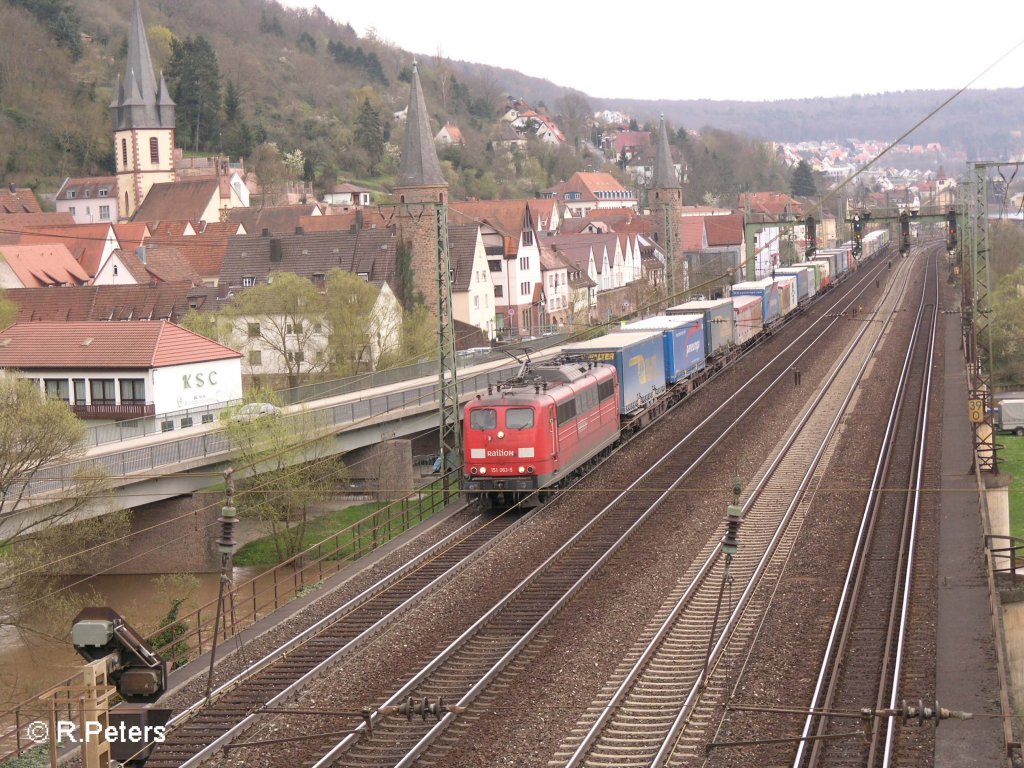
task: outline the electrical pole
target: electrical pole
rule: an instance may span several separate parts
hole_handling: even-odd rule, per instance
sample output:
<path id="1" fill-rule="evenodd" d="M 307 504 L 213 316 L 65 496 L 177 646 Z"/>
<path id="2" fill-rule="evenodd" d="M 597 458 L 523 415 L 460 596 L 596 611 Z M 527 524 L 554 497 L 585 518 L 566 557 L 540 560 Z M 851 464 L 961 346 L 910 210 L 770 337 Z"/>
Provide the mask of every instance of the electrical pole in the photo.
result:
<path id="1" fill-rule="evenodd" d="M 439 356 L 439 405 L 440 445 L 445 503 L 453 492 L 450 487 L 452 472 L 461 465 L 462 456 L 454 325 L 452 314 L 452 286 L 453 278 L 448 239 L 447 202 L 444 198 L 434 206 L 436 243 Z"/>

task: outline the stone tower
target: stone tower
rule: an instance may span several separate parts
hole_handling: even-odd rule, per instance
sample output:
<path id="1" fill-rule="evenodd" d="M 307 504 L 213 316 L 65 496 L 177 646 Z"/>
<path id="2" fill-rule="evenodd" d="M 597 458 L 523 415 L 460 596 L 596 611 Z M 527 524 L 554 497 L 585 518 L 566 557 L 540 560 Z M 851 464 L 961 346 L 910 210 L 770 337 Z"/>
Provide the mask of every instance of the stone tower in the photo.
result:
<path id="1" fill-rule="evenodd" d="M 670 149 L 665 118 L 661 115 L 655 164 L 647 202 L 655 219 L 655 230 L 666 255 L 666 285 L 669 297 L 686 290 L 681 221 L 682 201 L 682 185 L 676 172 Z"/>
<path id="2" fill-rule="evenodd" d="M 175 125 L 175 105 L 169 94 L 167 85 L 162 75 L 157 83 L 152 63 L 139 0 L 135 0 L 132 11 L 127 58 L 124 77 L 119 79 L 110 109 L 114 133 L 117 185 L 121 219 L 131 219 L 154 183 L 174 182 L 173 156 Z"/>
<path id="3" fill-rule="evenodd" d="M 414 62 L 405 137 L 393 195 L 398 207 L 396 218 L 402 237 L 410 245 L 414 290 L 422 294 L 428 307 L 437 310 L 437 233 L 435 204 L 448 202 L 448 185 L 441 168 L 434 142 L 417 67 Z"/>

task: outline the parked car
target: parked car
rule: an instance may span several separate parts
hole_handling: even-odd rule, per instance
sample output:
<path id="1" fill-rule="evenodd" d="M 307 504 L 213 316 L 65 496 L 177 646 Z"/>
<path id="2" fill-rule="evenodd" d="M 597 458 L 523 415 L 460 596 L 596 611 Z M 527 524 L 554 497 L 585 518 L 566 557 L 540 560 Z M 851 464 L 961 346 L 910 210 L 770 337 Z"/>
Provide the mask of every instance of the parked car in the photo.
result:
<path id="1" fill-rule="evenodd" d="M 244 405 L 233 414 L 232 419 L 237 422 L 250 422 L 265 418 L 271 418 L 279 416 L 283 414 L 282 409 L 270 403 L 249 403 Z"/>

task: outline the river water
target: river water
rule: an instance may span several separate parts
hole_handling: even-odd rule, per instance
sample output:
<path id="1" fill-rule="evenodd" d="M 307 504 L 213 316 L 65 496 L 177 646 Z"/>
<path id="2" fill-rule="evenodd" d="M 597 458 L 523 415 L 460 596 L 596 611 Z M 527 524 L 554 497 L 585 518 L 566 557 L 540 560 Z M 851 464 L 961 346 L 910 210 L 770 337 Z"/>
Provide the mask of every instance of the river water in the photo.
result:
<path id="1" fill-rule="evenodd" d="M 69 587 L 67 592 L 87 604 L 113 608 L 132 626 L 145 635 L 157 629 L 161 620 L 167 615 L 174 597 L 186 597 L 180 609 L 182 616 L 217 598 L 219 583 L 219 573 L 164 577 L 152 575 L 105 575 L 92 578 L 85 584 Z M 78 670 L 83 662 L 69 641 L 14 629 L 2 629 L 0 633 L 0 712 L 68 678 Z M 236 568 L 233 575 L 236 584 L 251 578 L 263 570 L 256 568 Z M 55 629 L 69 634 L 72 614 L 66 619 L 69 626 Z M 40 622 L 40 627 L 48 631 L 45 620 Z"/>

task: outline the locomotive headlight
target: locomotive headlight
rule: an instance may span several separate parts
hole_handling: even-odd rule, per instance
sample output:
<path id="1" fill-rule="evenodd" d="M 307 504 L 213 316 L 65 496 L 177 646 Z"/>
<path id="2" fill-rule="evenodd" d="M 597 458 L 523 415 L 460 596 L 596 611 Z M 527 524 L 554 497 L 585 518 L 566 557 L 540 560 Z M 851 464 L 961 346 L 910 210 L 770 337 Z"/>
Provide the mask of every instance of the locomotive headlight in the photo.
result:
<path id="1" fill-rule="evenodd" d="M 533 466 L 529 466 L 527 467 L 527 471 L 529 474 L 533 474 L 535 470 Z"/>
<path id="2" fill-rule="evenodd" d="M 521 474 L 525 473 L 526 469 L 524 466 L 519 466 L 519 468 L 518 469 L 520 474 Z"/>
<path id="3" fill-rule="evenodd" d="M 497 437 L 499 438 L 503 438 L 506 436 L 505 435 L 504 431 L 498 431 L 497 433 Z"/>
<path id="4" fill-rule="evenodd" d="M 481 475 L 482 474 L 486 474 L 487 472 L 487 468 L 485 467 L 481 467 L 479 471 Z"/>
<path id="5" fill-rule="evenodd" d="M 476 475 L 478 472 L 478 468 L 476 467 L 472 467 L 471 470 L 471 474 Z"/>

